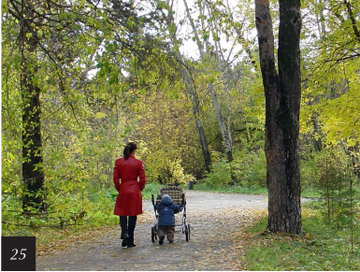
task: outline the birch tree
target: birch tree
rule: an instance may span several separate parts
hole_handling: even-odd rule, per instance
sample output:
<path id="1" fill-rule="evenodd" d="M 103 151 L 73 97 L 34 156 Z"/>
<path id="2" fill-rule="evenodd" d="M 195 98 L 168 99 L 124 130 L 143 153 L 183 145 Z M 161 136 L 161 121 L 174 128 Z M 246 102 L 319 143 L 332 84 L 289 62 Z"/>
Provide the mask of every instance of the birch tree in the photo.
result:
<path id="1" fill-rule="evenodd" d="M 207 84 L 208 90 L 212 99 L 213 104 L 223 140 L 224 148 L 226 155 L 228 161 L 231 162 L 233 159 L 232 149 L 231 136 L 228 131 L 222 114 L 216 91 L 210 79 Z M 210 56 L 210 52 L 206 50 L 206 42 L 205 47 L 200 38 L 197 28 L 193 19 L 190 12 L 188 5 L 187 0 L 184 0 L 184 4 L 187 16 L 191 26 L 196 44 L 199 52 L 200 58 L 205 64 L 206 58 Z"/>
<path id="2" fill-rule="evenodd" d="M 176 27 L 173 16 L 173 11 L 172 9 L 173 1 L 168 1 L 167 6 L 167 10 L 168 14 L 164 14 L 164 11 L 162 14 L 166 24 L 166 30 L 168 33 L 173 53 L 178 63 L 178 68 L 182 77 L 187 92 L 191 98 L 192 104 L 193 114 L 195 121 L 196 126 L 199 136 L 200 143 L 204 159 L 205 166 L 208 173 L 211 169 L 211 159 L 207 141 L 205 132 L 201 116 L 200 110 L 199 103 L 194 82 L 191 72 L 191 68 L 186 64 L 186 60 L 179 50 L 180 42 L 177 36 L 177 32 Z"/>

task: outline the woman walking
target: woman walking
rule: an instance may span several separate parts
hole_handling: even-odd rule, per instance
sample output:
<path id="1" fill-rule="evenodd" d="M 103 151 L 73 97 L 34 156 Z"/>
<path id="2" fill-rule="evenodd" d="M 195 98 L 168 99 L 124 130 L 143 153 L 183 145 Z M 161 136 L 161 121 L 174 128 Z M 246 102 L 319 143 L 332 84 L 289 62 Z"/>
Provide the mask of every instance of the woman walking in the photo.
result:
<path id="1" fill-rule="evenodd" d="M 134 243 L 134 233 L 137 217 L 138 214 L 142 214 L 142 197 L 141 192 L 145 187 L 145 182 L 146 184 L 144 167 L 142 161 L 135 158 L 135 153 L 137 146 L 135 143 L 131 142 L 125 146 L 123 153 L 124 156 L 116 160 L 114 169 L 113 178 L 114 184 L 118 194 L 115 205 L 114 214 L 120 217 L 121 236 L 122 242 L 122 247 L 127 248 L 136 246 Z M 121 178 L 121 184 L 119 181 Z"/>

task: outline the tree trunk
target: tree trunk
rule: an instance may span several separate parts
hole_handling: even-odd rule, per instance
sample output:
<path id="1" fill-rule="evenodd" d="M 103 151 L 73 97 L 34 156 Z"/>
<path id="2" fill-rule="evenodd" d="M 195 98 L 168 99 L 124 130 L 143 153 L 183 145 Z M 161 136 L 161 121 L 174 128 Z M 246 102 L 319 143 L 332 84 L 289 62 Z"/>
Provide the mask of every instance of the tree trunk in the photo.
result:
<path id="1" fill-rule="evenodd" d="M 212 99 L 219 126 L 221 131 L 223 142 L 225 153 L 226 153 L 227 161 L 230 162 L 233 160 L 232 149 L 232 145 L 230 140 L 228 136 L 228 134 L 224 120 L 223 115 L 222 117 L 220 106 L 218 102 L 216 92 L 211 82 L 209 82 L 208 85 L 208 89 Z M 197 32 L 197 30 L 190 13 L 186 0 L 183 0 L 188 18 L 190 22 L 198 48 L 200 55 L 202 61 L 204 61 L 205 57 L 204 49 Z"/>
<path id="2" fill-rule="evenodd" d="M 211 160 L 210 153 L 209 151 L 205 133 L 202 121 L 200 118 L 200 114 L 199 105 L 196 93 L 196 91 L 194 90 L 192 82 L 189 82 L 187 72 L 186 72 L 184 67 L 181 67 L 182 72 L 183 76 L 186 86 L 187 91 L 189 92 L 192 98 L 193 112 L 195 120 L 196 125 L 198 132 L 204 160 L 206 171 L 210 172 L 211 168 Z"/>
<path id="3" fill-rule="evenodd" d="M 165 16 L 173 48 L 177 61 L 180 63 L 179 68 L 186 90 L 192 99 L 193 113 L 195 120 L 196 127 L 198 131 L 200 143 L 202 150 L 206 171 L 210 172 L 211 168 L 211 158 L 206 137 L 205 132 L 202 121 L 200 117 L 200 112 L 198 99 L 196 94 L 196 90 L 194 88 L 194 83 L 191 76 L 190 72 L 185 65 L 184 59 L 180 52 L 176 35 L 176 29 L 169 27 L 175 23 L 172 16 L 172 11 L 168 16 Z"/>
<path id="4" fill-rule="evenodd" d="M 221 112 L 220 106 L 218 102 L 216 93 L 212 84 L 213 83 L 208 83 L 208 89 L 209 89 L 215 111 L 218 121 L 218 122 L 222 135 L 224 147 L 228 163 L 229 161 L 230 163 L 233 159 L 232 151 L 232 147 L 229 136 L 228 135 L 225 123 L 222 115 Z"/>
<path id="5" fill-rule="evenodd" d="M 44 175 L 42 165 L 43 160 L 42 153 L 41 126 L 41 119 L 40 89 L 33 80 L 36 73 L 36 51 L 38 44 L 37 38 L 34 34 L 35 32 L 31 30 L 31 25 L 33 18 L 32 4 L 29 3 L 30 7 L 25 6 L 21 8 L 25 13 L 20 15 L 25 19 L 21 23 L 20 37 L 21 69 L 20 84 L 23 106 L 23 125 L 22 138 L 23 144 L 22 151 L 23 155 L 22 170 L 23 180 L 26 187 L 26 190 L 23 196 L 23 210 L 28 211 L 32 208 L 39 209 L 44 212 L 46 209 L 44 202 Z"/>
<path id="6" fill-rule="evenodd" d="M 298 142 L 300 97 L 301 92 L 300 81 L 300 54 L 299 45 L 301 22 L 299 0 L 280 0 L 280 17 L 279 40 L 278 58 L 279 76 L 276 71 L 274 53 L 274 40 L 268 0 L 255 0 L 256 14 L 256 24 L 257 28 L 261 68 L 266 101 L 266 123 L 265 127 L 266 133 L 265 149 L 267 164 L 268 206 L 268 229 L 273 232 L 279 231 L 289 233 L 298 234 L 302 233 L 300 198 L 300 176 L 297 146 Z"/>

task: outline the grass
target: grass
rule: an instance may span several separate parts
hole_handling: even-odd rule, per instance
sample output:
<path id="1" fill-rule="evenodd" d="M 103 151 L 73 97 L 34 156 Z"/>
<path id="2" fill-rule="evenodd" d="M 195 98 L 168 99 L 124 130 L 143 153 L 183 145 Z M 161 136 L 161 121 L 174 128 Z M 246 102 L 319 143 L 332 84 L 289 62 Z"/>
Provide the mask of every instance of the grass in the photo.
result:
<path id="1" fill-rule="evenodd" d="M 315 206 L 310 203 L 304 206 L 302 214 L 304 236 L 294 236 L 282 234 L 273 234 L 265 232 L 267 218 L 263 218 L 259 223 L 249 229 L 245 235 L 249 241 L 250 247 L 247 251 L 243 261 L 243 264 L 246 270 L 292 270 L 313 271 L 326 270 L 345 271 L 360 270 L 360 229 L 358 225 L 355 225 L 354 232 L 354 243 L 353 252 L 351 252 L 350 235 L 350 231 L 348 227 L 340 227 L 334 223 L 328 223 L 323 217 Z M 359 224 L 360 218 L 357 218 Z"/>
<path id="2" fill-rule="evenodd" d="M 160 188 L 164 187 L 164 185 L 157 184 L 151 183 L 147 183 L 143 191 L 142 192 L 142 196 L 144 200 L 148 200 L 151 199 L 151 195 L 153 194 L 156 198 L 157 193 Z"/>

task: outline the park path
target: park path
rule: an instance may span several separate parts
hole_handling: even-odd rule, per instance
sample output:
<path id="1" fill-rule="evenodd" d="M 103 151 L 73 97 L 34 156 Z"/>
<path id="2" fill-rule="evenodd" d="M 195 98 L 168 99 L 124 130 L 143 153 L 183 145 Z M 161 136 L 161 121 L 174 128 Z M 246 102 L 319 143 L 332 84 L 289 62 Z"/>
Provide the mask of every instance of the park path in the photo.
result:
<path id="1" fill-rule="evenodd" d="M 101 233 L 70 245 L 61 250 L 57 250 L 45 255 L 37 256 L 37 270 L 77 271 L 90 270 L 100 271 L 155 270 L 159 271 L 180 270 L 243 270 L 241 263 L 241 258 L 247 246 L 239 238 L 244 229 L 254 223 L 266 210 L 267 200 L 265 196 L 230 194 L 223 194 L 193 191 L 186 191 L 187 206 L 187 217 L 186 222 L 191 225 L 191 238 L 189 242 L 185 242 L 184 234 L 177 231 L 173 245 L 166 242 L 160 247 L 157 242 L 151 243 L 151 228 L 156 222 L 151 201 L 143 201 L 144 214 L 139 217 L 135 233 L 135 239 L 136 247 L 127 249 L 120 248 L 119 227 L 107 228 Z M 177 215 L 177 219 L 181 219 L 181 216 Z"/>

